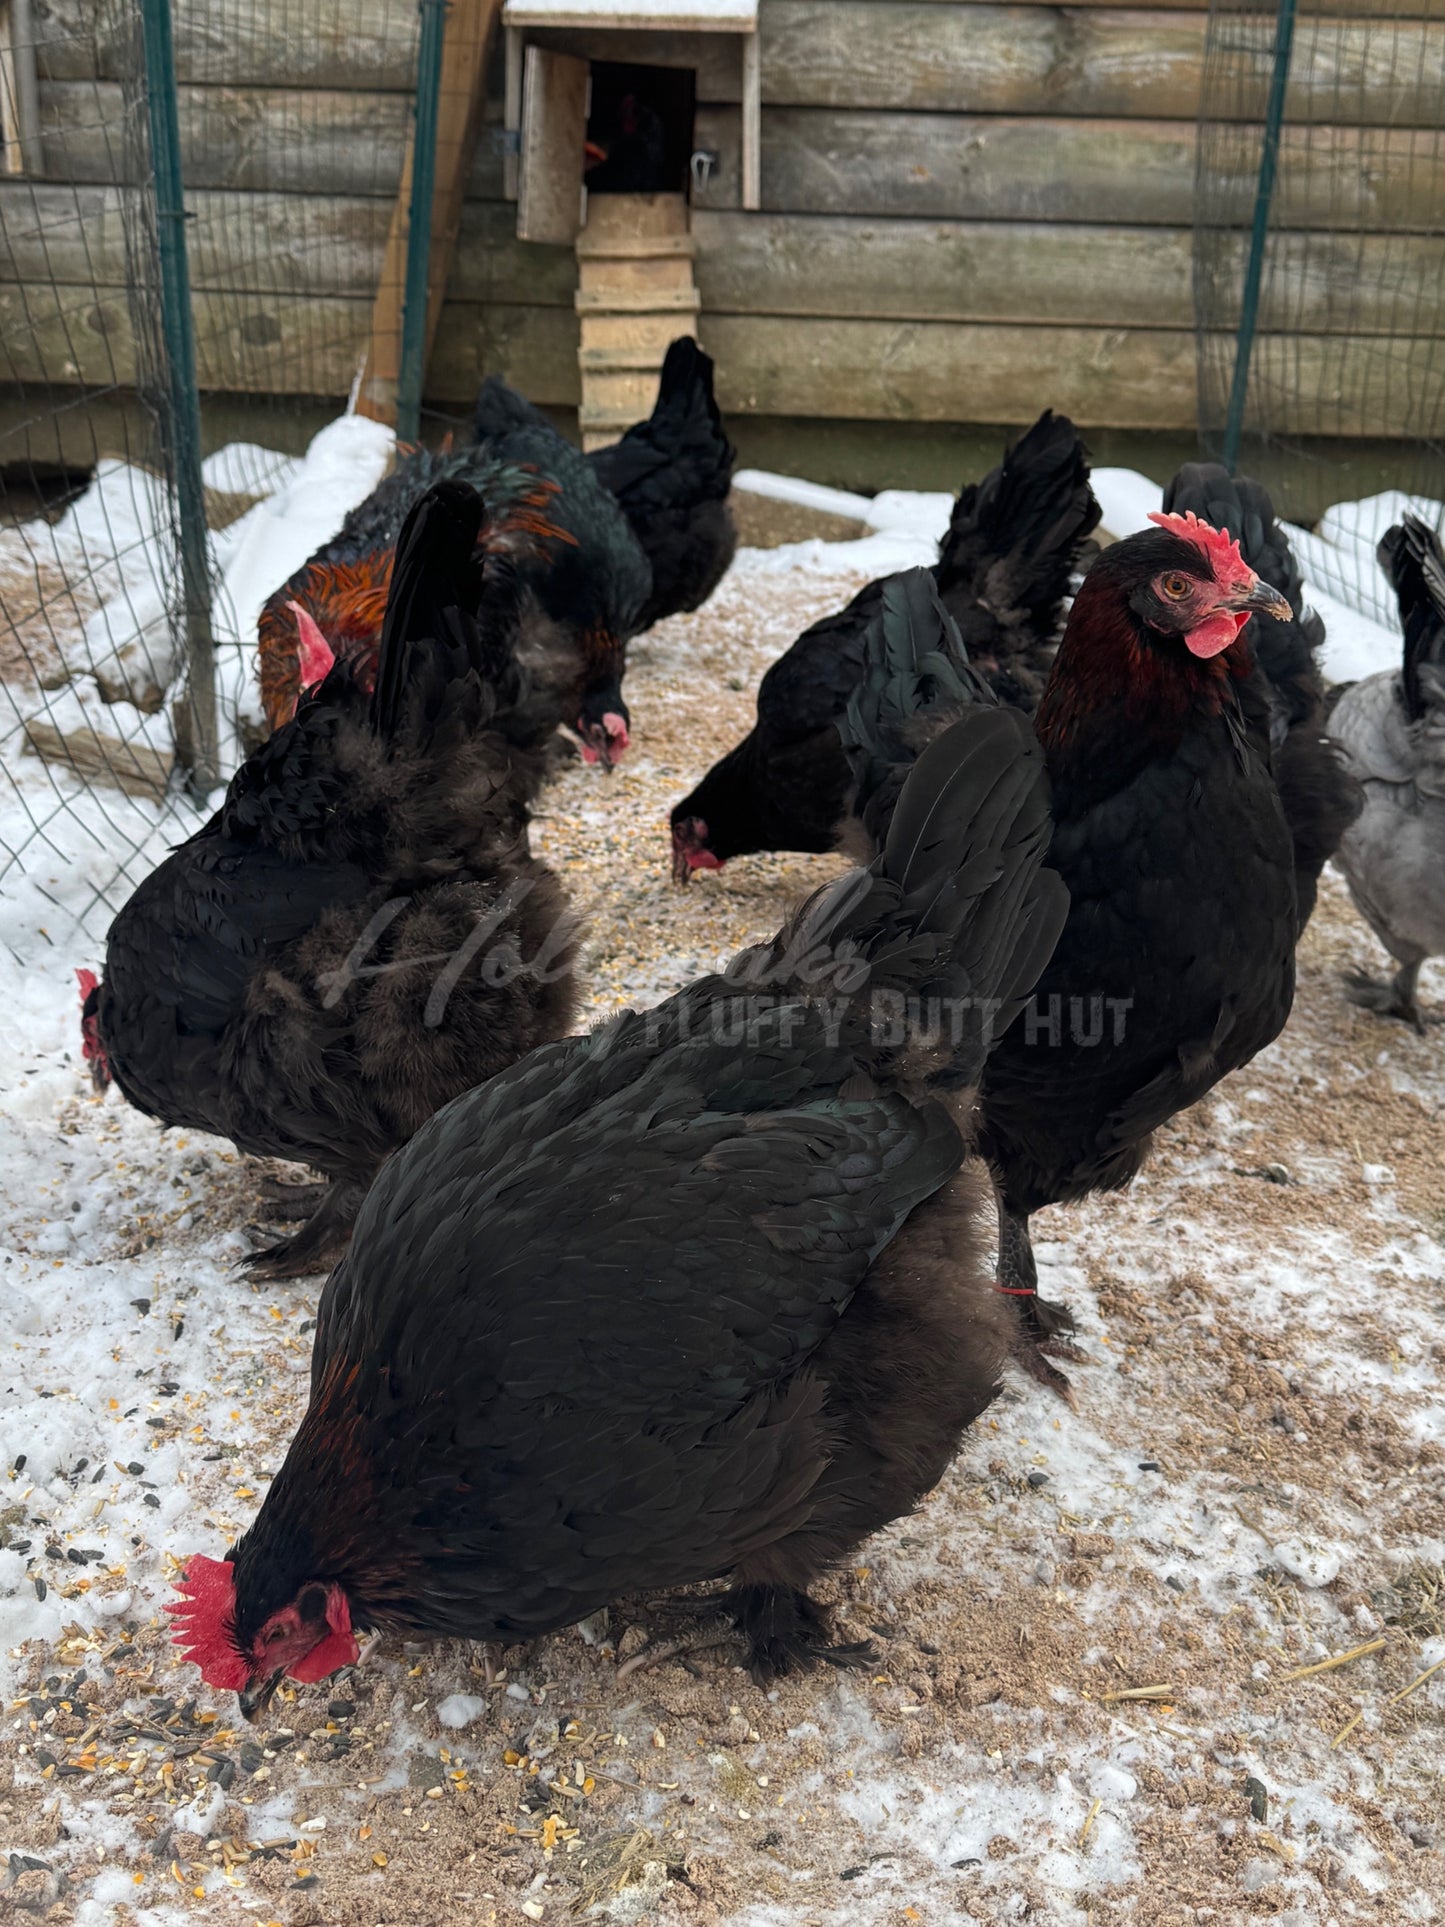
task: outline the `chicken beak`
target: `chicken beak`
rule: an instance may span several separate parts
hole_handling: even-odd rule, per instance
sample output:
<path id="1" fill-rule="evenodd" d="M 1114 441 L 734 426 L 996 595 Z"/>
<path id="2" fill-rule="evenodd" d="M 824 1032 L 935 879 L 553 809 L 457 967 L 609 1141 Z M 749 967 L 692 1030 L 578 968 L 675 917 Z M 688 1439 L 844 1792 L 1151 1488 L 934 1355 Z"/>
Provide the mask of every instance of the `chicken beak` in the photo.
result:
<path id="1" fill-rule="evenodd" d="M 253 1681 L 237 1694 L 240 1711 L 248 1723 L 252 1723 L 267 1709 L 284 1673 L 284 1668 L 280 1668 L 264 1679 Z"/>
<path id="2" fill-rule="evenodd" d="M 1294 611 L 1285 595 L 1260 578 L 1246 593 L 1233 595 L 1224 605 L 1230 609 L 1269 616 L 1275 620 L 1287 621 L 1293 619 Z"/>

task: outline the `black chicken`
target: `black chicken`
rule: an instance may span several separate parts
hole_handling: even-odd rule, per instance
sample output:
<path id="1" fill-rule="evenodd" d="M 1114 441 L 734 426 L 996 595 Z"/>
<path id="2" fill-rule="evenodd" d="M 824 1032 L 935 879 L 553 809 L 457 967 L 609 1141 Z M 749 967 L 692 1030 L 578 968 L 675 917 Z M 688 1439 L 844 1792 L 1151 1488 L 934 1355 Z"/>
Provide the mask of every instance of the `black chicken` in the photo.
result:
<path id="1" fill-rule="evenodd" d="M 1165 512 L 1191 513 L 1235 539 L 1249 568 L 1286 598 L 1292 611 L 1289 620 L 1252 621 L 1245 636 L 1256 664 L 1238 691 L 1244 708 L 1258 723 L 1263 705 L 1273 772 L 1294 842 L 1299 931 L 1303 932 L 1315 905 L 1320 874 L 1364 804 L 1363 793 L 1340 746 L 1326 732 L 1326 687 L 1318 659 L 1326 631 L 1320 615 L 1304 607 L 1302 578 L 1283 526 L 1276 521 L 1270 497 L 1262 485 L 1246 477 L 1234 477 L 1220 464 L 1192 463 L 1181 468 L 1164 493 Z"/>
<path id="2" fill-rule="evenodd" d="M 1063 891 L 1040 864 L 1049 829 L 1041 758 L 1021 717 L 980 706 L 936 740 L 910 773 L 878 860 L 817 892 L 776 937 L 655 1008 L 542 1050 L 439 1112 L 381 1172 L 320 1303 L 309 1410 L 254 1523 L 223 1561 L 192 1559 L 177 1614 L 179 1636 L 211 1685 L 235 1689 L 253 1716 L 283 1674 L 314 1682 L 356 1657 L 355 1627 L 508 1643 L 574 1623 L 617 1596 L 729 1576 L 727 1600 L 760 1679 L 828 1655 L 826 1616 L 807 1588 L 866 1535 L 912 1507 L 943 1472 L 965 1427 L 994 1397 L 1011 1325 L 988 1277 L 977 1220 L 987 1181 L 971 1154 L 973 1093 L 987 1051 L 987 1010 L 1005 1023 L 1030 989 L 1063 918 Z M 952 1048 L 891 1020 L 912 1001 L 951 1024 Z M 901 592 L 923 602 L 936 633 L 945 620 L 922 571 Z"/>
<path id="3" fill-rule="evenodd" d="M 1040 1303 L 1027 1221 L 1036 1209 L 1128 1183 L 1145 1158 L 1153 1131 L 1272 1041 L 1286 1022 L 1293 995 L 1297 911 L 1295 849 L 1274 776 L 1264 706 L 1240 702 L 1254 672 L 1246 631 L 1255 615 L 1290 620 L 1290 603 L 1246 566 L 1236 545 L 1192 516 L 1155 516 L 1160 526 L 1105 549 L 1077 593 L 1035 722 L 1051 781 L 1053 829 L 1048 860 L 1070 891 L 1069 917 L 1028 1009 L 994 1046 L 983 1074 L 981 1146 L 995 1168 L 1000 1210 L 999 1288 L 1015 1299 L 1022 1323 L 1021 1363 L 1066 1395 L 1068 1382 L 1047 1361 L 1073 1323 L 1064 1308 Z M 848 802 L 858 831 L 875 840 L 885 833 L 900 780 L 929 737 L 990 694 L 948 635 L 939 638 L 895 622 L 869 650 L 841 732 L 858 776 Z"/>
<path id="4" fill-rule="evenodd" d="M 961 630 L 971 660 L 1003 699 L 1031 710 L 1041 690 L 1056 643 L 1063 597 L 1100 512 L 1089 486 L 1086 452 L 1071 422 L 1047 411 L 982 482 L 963 489 L 933 572 L 943 603 Z M 764 676 L 757 697 L 757 723 L 746 738 L 722 758 L 671 813 L 674 878 L 684 884 L 696 869 L 715 869 L 731 857 L 766 850 L 826 851 L 837 848 L 850 780 L 836 728 L 862 675 L 866 636 L 879 607 L 881 583 L 868 584 L 844 610 L 813 625 Z"/>
<path id="5" fill-rule="evenodd" d="M 221 810 L 141 884 L 109 929 L 104 979 L 82 978 L 84 1047 L 98 1086 L 114 1078 L 129 1101 L 161 1122 L 228 1136 L 244 1152 L 305 1162 L 333 1181 L 304 1230 L 256 1260 L 266 1276 L 312 1271 L 344 1239 L 365 1188 L 381 1162 L 445 1101 L 567 1029 L 574 1009 L 573 936 L 559 884 L 527 848 L 525 800 L 540 767 L 541 749 L 520 750 L 496 731 L 500 703 L 525 696 L 514 658 L 520 592 L 476 551 L 484 510 L 475 490 L 445 482 L 419 502 L 403 528 L 372 694 L 344 658 L 232 780 Z"/>
<path id="6" fill-rule="evenodd" d="M 592 452 L 586 458 L 603 487 L 618 501 L 652 569 L 652 587 L 637 624 L 641 632 L 669 615 L 695 610 L 711 595 L 734 557 L 737 537 L 728 499 L 735 456 L 714 397 L 713 361 L 686 335 L 670 343 L 661 372 L 658 397 L 650 418 L 631 427 L 617 443 Z"/>
<path id="7" fill-rule="evenodd" d="M 1128 1183 L 1147 1155 L 1151 1133 L 1277 1037 L 1291 1010 L 1298 915 L 1295 848 L 1271 765 L 1267 727 L 1240 700 L 1252 669 L 1245 629 L 1255 614 L 1290 621 L 1290 602 L 1251 570 L 1229 538 L 1188 517 L 1174 516 L 1103 551 L 1076 597 L 1035 723 L 1051 779 L 1054 828 L 1049 857 L 1071 892 L 1070 917 L 1025 1018 L 1001 1038 L 985 1072 L 983 1144 L 998 1176 L 1001 1212 L 1000 1285 L 1016 1296 L 1028 1331 L 1048 1344 L 1073 1322 L 1062 1309 L 1040 1304 L 1027 1224 L 1033 1211 Z M 1036 1355 L 1038 1375 L 1060 1385 L 1059 1375 Z"/>

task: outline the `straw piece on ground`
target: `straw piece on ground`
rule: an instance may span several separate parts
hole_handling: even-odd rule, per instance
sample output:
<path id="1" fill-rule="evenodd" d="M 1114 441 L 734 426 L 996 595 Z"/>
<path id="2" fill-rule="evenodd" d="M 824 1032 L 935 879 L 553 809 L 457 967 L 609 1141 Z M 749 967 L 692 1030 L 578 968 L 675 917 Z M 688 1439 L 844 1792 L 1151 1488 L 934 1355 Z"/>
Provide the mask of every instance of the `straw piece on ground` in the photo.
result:
<path id="1" fill-rule="evenodd" d="M 1083 1825 L 1078 1844 L 1081 1851 L 1084 1846 L 1095 1819 L 1101 1808 L 1102 1800 L 1096 1797 Z"/>
<path id="2" fill-rule="evenodd" d="M 1100 1702 L 1107 1703 L 1121 1701 L 1166 1700 L 1174 1698 L 1174 1688 L 1163 1684 L 1154 1684 L 1122 1689 L 1112 1690 L 1099 1695 Z"/>
<path id="3" fill-rule="evenodd" d="M 1358 1658 L 1384 1648 L 1388 1643 L 1386 1637 L 1380 1637 L 1310 1665 L 1294 1669 L 1280 1676 L 1281 1683 L 1296 1680 L 1337 1668 Z"/>
<path id="4" fill-rule="evenodd" d="M 1365 1708 L 1361 1707 L 1332 1740 L 1330 1750 L 1336 1750 L 1347 1737 L 1359 1724 L 1363 1717 Z"/>
<path id="5" fill-rule="evenodd" d="M 1445 1665 L 1444 1657 L 1415 1677 L 1404 1689 L 1392 1696 L 1386 1703 L 1392 1705 L 1404 1699 Z"/>

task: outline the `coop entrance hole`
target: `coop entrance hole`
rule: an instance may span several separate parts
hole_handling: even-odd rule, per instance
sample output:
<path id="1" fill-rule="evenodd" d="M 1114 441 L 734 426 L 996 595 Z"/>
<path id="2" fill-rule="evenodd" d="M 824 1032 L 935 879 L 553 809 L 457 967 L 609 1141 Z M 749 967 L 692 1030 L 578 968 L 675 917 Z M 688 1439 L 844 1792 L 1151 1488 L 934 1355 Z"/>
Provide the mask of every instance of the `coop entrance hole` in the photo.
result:
<path id="1" fill-rule="evenodd" d="M 696 70 L 593 60 L 590 65 L 591 92 L 587 131 L 589 165 L 584 179 L 590 194 L 687 193 L 693 148 L 696 95 Z"/>

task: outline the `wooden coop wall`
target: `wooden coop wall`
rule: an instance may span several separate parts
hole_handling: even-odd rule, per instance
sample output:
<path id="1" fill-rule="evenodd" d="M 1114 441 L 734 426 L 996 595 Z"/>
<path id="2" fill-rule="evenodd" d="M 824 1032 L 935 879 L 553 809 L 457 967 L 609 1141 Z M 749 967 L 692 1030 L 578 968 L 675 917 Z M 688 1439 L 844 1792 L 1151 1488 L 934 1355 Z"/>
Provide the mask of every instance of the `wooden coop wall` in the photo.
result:
<path id="1" fill-rule="evenodd" d="M 726 410 L 788 417 L 1023 422 L 1049 402 L 1089 425 L 1178 430 L 1195 421 L 1190 263 L 1196 109 L 1201 80 L 1206 12 L 1195 0 L 1140 6 L 939 0 L 761 0 L 762 212 L 737 213 L 740 121 L 737 49 L 717 37 L 699 39 L 697 145 L 716 150 L 720 165 L 695 202 L 701 340 L 719 360 L 719 397 Z M 401 167 L 412 72 L 363 63 L 374 0 L 350 0 L 357 36 L 307 47 L 274 43 L 260 29 L 207 36 L 192 6 L 177 43 L 195 297 L 200 311 L 223 293 L 234 319 L 286 333 L 316 303 L 371 306 L 392 203 L 357 191 L 377 178 L 377 146 Z M 517 242 L 514 205 L 502 198 L 500 46 L 489 59 L 489 101 L 427 387 L 432 403 L 463 407 L 485 371 L 500 370 L 540 403 L 575 407 L 578 397 L 574 254 Z M 117 91 L 105 74 L 78 71 L 70 32 L 89 0 L 39 0 L 42 125 L 52 156 L 61 131 L 90 212 L 84 248 L 20 240 L 0 266 L 0 322 L 25 373 L 26 331 L 42 318 L 40 359 L 57 369 L 42 328 L 50 281 L 98 282 L 92 332 L 126 353 L 122 234 L 96 102 Z M 1368 177 L 1311 170 L 1313 201 L 1285 198 L 1277 209 L 1281 248 L 1292 231 L 1369 219 L 1382 202 L 1403 195 L 1421 232 L 1445 225 L 1445 179 L 1411 128 L 1414 77 L 1436 78 L 1442 39 L 1439 20 L 1419 25 L 1420 59 L 1378 73 L 1361 95 L 1364 120 L 1389 127 L 1390 168 Z M 1297 28 L 1289 113 L 1318 155 L 1341 79 L 1311 38 L 1320 15 L 1365 21 L 1382 0 L 1310 0 Z M 249 295 L 229 260 L 216 189 L 244 190 L 246 217 L 272 238 L 278 260 L 295 251 L 294 283 L 283 297 Z M 294 153 L 304 128 L 310 191 L 278 194 L 267 157 Z M 648 59 L 648 35 L 617 33 L 617 59 Z M 326 370 L 332 394 L 346 393 L 355 367 Z M 1409 424 L 1372 418 L 1359 431 L 1388 436 Z M 1298 349 L 1305 368 L 1326 344 L 1306 333 Z M 0 180 L 0 195 L 30 195 L 33 186 Z"/>

